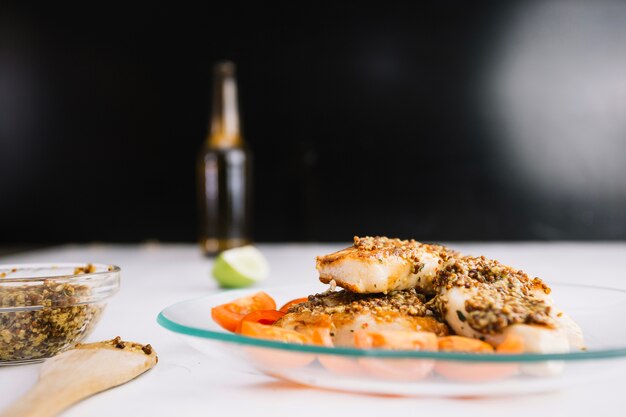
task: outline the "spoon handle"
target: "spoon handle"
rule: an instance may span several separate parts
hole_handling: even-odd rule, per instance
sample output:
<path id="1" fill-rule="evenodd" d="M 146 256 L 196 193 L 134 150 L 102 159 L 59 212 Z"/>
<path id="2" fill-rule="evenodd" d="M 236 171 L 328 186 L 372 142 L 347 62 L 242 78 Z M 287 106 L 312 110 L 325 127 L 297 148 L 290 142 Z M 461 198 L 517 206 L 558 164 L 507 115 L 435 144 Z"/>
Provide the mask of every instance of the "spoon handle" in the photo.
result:
<path id="1" fill-rule="evenodd" d="M 79 346 L 47 360 L 41 367 L 39 380 L 33 388 L 7 409 L 0 413 L 0 417 L 52 417 L 74 404 L 90 396 L 127 382 L 135 378 L 155 366 L 158 360 L 156 354 L 150 345 L 145 346 L 134 342 L 125 342 L 118 338 L 112 340 Z"/>
<path id="2" fill-rule="evenodd" d="M 65 389 L 59 381 L 52 381 L 48 379 L 42 379 L 22 397 L 8 408 L 1 413 L 0 417 L 52 417 L 58 415 L 61 411 L 89 395 L 81 395 L 77 390 Z"/>

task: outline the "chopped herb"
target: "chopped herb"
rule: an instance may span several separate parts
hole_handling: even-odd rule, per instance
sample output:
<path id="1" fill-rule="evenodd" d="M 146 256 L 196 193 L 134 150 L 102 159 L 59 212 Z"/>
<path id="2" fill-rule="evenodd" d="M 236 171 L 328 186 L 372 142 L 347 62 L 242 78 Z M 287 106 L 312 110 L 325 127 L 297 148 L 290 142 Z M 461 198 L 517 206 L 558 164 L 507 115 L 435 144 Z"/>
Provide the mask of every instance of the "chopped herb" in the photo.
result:
<path id="1" fill-rule="evenodd" d="M 9 311 L 0 313 L 0 363 L 24 360 L 30 360 L 46 358 L 73 346 L 91 332 L 103 309 L 102 304 L 83 304 L 79 302 L 90 295 L 90 287 L 68 283 L 59 283 L 54 280 L 44 280 L 40 285 L 0 286 L 0 308 L 5 308 Z M 41 308 L 31 308 L 38 304 Z"/>
<path id="2" fill-rule="evenodd" d="M 459 319 L 460 320 L 463 322 L 467 321 L 466 320 L 466 318 L 464 314 L 459 310 L 456 311 L 456 312 Z"/>

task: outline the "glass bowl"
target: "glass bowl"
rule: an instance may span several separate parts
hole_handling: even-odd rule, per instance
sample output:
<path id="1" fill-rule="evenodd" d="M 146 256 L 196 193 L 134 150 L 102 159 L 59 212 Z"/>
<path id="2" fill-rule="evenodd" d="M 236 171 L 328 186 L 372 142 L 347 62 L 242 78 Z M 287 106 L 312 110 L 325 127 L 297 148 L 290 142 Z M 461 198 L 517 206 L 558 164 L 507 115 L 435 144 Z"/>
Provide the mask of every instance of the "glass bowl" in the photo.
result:
<path id="1" fill-rule="evenodd" d="M 184 341 L 203 353 L 221 360 L 225 357 L 233 358 L 232 366 L 248 371 L 253 370 L 275 377 L 304 385 L 343 391 L 389 395 L 480 396 L 510 395 L 551 391 L 581 383 L 588 384 L 596 378 L 623 377 L 626 367 L 626 327 L 618 323 L 626 322 L 626 291 L 599 287 L 560 284 L 552 286 L 552 294 L 560 307 L 574 318 L 583 329 L 587 346 L 587 351 L 555 354 L 475 354 L 440 352 L 385 350 L 365 350 L 349 348 L 291 344 L 247 337 L 225 331 L 211 319 L 211 308 L 259 291 L 255 289 L 228 291 L 178 303 L 163 310 L 156 319 L 160 325 L 180 335 Z M 323 291 L 328 287 L 314 286 L 293 286 L 265 290 L 279 305 L 290 300 Z"/>
<path id="2" fill-rule="evenodd" d="M 41 361 L 74 346 L 86 338 L 97 324 L 106 305 L 106 300 L 119 290 L 120 268 L 112 265 L 71 263 L 41 264 L 26 264 L 0 265 L 0 365 L 13 365 Z"/>

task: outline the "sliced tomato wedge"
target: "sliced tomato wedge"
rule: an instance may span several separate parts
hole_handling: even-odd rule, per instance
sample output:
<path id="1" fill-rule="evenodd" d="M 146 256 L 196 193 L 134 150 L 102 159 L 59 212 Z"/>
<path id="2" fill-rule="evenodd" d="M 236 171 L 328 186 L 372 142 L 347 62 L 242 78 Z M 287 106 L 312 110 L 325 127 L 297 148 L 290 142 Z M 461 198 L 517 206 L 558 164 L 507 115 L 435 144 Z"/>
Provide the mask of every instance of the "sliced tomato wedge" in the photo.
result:
<path id="1" fill-rule="evenodd" d="M 305 366 L 314 361 L 315 355 L 304 353 L 278 351 L 275 349 L 256 347 L 246 347 L 245 350 L 248 353 L 250 360 L 258 366 L 273 373 L 279 373 L 281 370 Z M 310 343 L 310 339 L 306 336 L 293 330 L 285 329 L 275 326 L 262 324 L 249 321 L 243 321 L 241 325 L 241 334 L 245 336 L 273 340 L 288 343 L 301 344 Z"/>
<path id="2" fill-rule="evenodd" d="M 241 329 L 242 323 L 247 322 L 245 321 L 251 322 L 268 325 L 272 325 L 282 317 L 285 313 L 275 310 L 258 310 L 250 313 L 243 317 L 237 326 L 236 333 L 241 333 Z"/>
<path id="3" fill-rule="evenodd" d="M 281 307 L 279 311 L 286 313 L 287 313 L 290 308 L 295 305 L 303 303 L 308 301 L 308 297 L 304 297 L 302 298 L 298 298 L 290 301 L 285 304 Z"/>
<path id="4" fill-rule="evenodd" d="M 211 309 L 211 315 L 213 320 L 225 329 L 234 332 L 241 321 L 246 315 L 258 310 L 276 310 L 276 304 L 272 297 L 264 292 L 259 292 L 250 296 L 240 298 L 228 303 L 217 306 Z"/>
<path id="5" fill-rule="evenodd" d="M 451 380 L 467 382 L 483 382 L 497 380 L 517 374 L 519 368 L 518 364 L 512 363 L 505 363 L 501 364 L 493 363 L 471 363 L 459 361 L 438 361 L 435 367 L 435 371 L 439 374 Z M 480 340 L 476 339 L 458 336 L 448 336 L 439 338 L 439 350 L 449 352 L 480 353 L 519 353 L 523 348 L 523 341 L 515 336 L 507 337 L 496 350 L 490 345 Z"/>
<path id="6" fill-rule="evenodd" d="M 241 334 L 245 336 L 273 340 L 288 343 L 292 343 L 301 344 L 310 343 L 310 339 L 306 336 L 295 331 L 275 326 L 257 323 L 258 322 L 246 321 L 241 321 Z"/>
<path id="7" fill-rule="evenodd" d="M 347 376 L 356 376 L 364 374 L 363 368 L 356 359 L 328 354 L 320 354 L 317 358 L 321 365 L 335 374 Z M 330 327 L 318 327 L 313 329 L 312 333 L 310 336 L 314 344 L 330 347 L 334 346 Z"/>
<path id="8" fill-rule="evenodd" d="M 364 374 L 365 370 L 358 360 L 339 356 L 337 355 L 324 355 L 318 355 L 318 361 L 327 369 L 335 374 L 349 376 L 356 376 Z"/>
<path id="9" fill-rule="evenodd" d="M 415 350 L 437 351 L 437 337 L 434 333 L 426 332 L 400 331 L 380 331 L 376 332 L 364 330 L 356 331 L 354 338 L 356 347 L 370 349 Z M 413 381 L 421 379 L 429 375 L 434 367 L 434 360 L 430 359 L 384 359 L 360 358 L 357 362 L 370 374 L 378 378 L 400 381 Z"/>
<path id="10" fill-rule="evenodd" d="M 440 351 L 451 352 L 483 353 L 495 352 L 494 351 L 493 347 L 487 343 L 478 339 L 471 338 L 460 336 L 452 336 L 439 337 L 438 341 L 438 347 Z"/>
<path id="11" fill-rule="evenodd" d="M 518 335 L 512 334 L 508 334 L 505 338 L 496 348 L 496 353 L 509 354 L 516 354 L 523 353 L 525 345 L 523 339 Z"/>
<path id="12" fill-rule="evenodd" d="M 355 332 L 354 339 L 356 347 L 366 349 L 383 349 L 406 350 L 425 350 L 436 351 L 438 348 L 437 337 L 434 333 L 426 332 L 402 331 L 374 331 L 360 330 Z"/>
<path id="13" fill-rule="evenodd" d="M 330 327 L 316 327 L 310 330 L 312 331 L 308 335 L 311 342 L 316 345 L 324 346 L 329 347 L 333 347 L 334 345 L 333 339 L 332 339 Z"/>

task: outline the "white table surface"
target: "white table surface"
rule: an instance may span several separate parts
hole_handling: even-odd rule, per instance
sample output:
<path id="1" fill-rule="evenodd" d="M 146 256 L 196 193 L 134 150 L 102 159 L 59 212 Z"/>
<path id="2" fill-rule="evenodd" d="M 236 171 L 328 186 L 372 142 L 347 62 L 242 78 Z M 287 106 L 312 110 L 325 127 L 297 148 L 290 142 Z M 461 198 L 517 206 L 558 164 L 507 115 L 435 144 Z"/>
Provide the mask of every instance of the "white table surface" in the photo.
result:
<path id="1" fill-rule="evenodd" d="M 212 262 L 202 257 L 195 245 L 95 245 L 70 245 L 0 258 L 1 263 L 28 262 L 93 262 L 118 264 L 122 269 L 122 289 L 110 302 L 107 311 L 89 340 L 95 341 L 120 336 L 127 339 L 152 344 L 158 352 L 160 362 L 153 370 L 131 382 L 88 399 L 64 413 L 64 417 L 125 415 L 154 416 L 306 416 L 405 416 L 420 415 L 501 417 L 549 415 L 560 416 L 626 416 L 626 383 L 624 379 L 602 382 L 551 393 L 528 396 L 478 399 L 402 398 L 345 394 L 296 386 L 259 375 L 233 371 L 227 362 L 206 357 L 186 345 L 174 335 L 156 324 L 155 319 L 159 311 L 172 303 L 217 291 L 217 285 L 208 277 Z M 626 243 L 525 243 L 521 244 L 460 244 L 452 246 L 465 252 L 489 256 L 518 267 L 549 282 L 589 283 L 626 289 L 626 274 L 623 270 L 626 259 Z M 339 245 L 258 245 L 270 261 L 272 276 L 262 285 L 267 288 L 316 280 L 314 256 L 338 249 Z M 0 410 L 21 396 L 36 381 L 39 364 L 16 367 L 0 367 Z"/>

